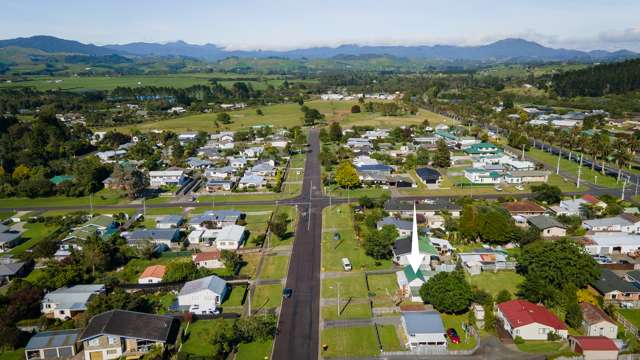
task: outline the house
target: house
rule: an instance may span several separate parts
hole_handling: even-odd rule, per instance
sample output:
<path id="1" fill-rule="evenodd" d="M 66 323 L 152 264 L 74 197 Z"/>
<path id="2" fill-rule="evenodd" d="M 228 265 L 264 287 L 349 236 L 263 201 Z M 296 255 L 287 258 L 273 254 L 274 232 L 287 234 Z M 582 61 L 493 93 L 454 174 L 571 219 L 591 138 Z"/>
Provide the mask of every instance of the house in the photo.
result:
<path id="1" fill-rule="evenodd" d="M 434 311 L 418 311 L 414 312 L 408 311 L 404 311 L 401 317 L 402 325 L 408 341 L 407 346 L 412 350 L 418 350 L 422 348 L 427 349 L 439 349 L 446 350 L 447 346 L 447 340 L 445 336 L 445 328 L 440 314 Z"/>
<path id="2" fill-rule="evenodd" d="M 357 167 L 357 166 L 370 165 L 375 165 L 379 164 L 379 161 L 375 159 L 371 158 L 367 155 L 362 155 L 355 157 L 352 161 L 353 165 Z"/>
<path id="3" fill-rule="evenodd" d="M 609 269 L 601 269 L 601 277 L 590 286 L 597 291 L 604 299 L 605 304 L 614 304 L 625 307 L 631 307 L 635 308 L 640 306 L 640 288 L 630 282 L 628 282 L 617 276 L 614 272 Z"/>
<path id="4" fill-rule="evenodd" d="M 582 206 L 589 203 L 581 198 L 576 199 L 561 200 L 558 206 L 555 206 L 551 208 L 557 216 L 563 215 L 570 216 L 581 216 L 583 211 L 582 210 Z"/>
<path id="5" fill-rule="evenodd" d="M 373 146 L 370 141 L 370 140 L 363 138 L 349 138 L 347 141 L 346 146 L 352 149 L 362 148 L 365 147 L 372 148 Z"/>
<path id="6" fill-rule="evenodd" d="M 243 169 L 247 164 L 247 159 L 245 158 L 233 158 L 229 160 L 229 166 L 230 166 L 234 169 Z"/>
<path id="7" fill-rule="evenodd" d="M 104 215 L 99 215 L 93 217 L 83 224 L 72 229 L 73 231 L 66 236 L 62 241 L 65 242 L 72 240 L 85 240 L 92 236 L 100 236 L 102 237 L 107 236 L 117 231 L 117 225 L 112 216 Z"/>
<path id="8" fill-rule="evenodd" d="M 582 326 L 584 333 L 588 336 L 603 336 L 612 339 L 617 339 L 618 327 L 616 322 L 600 308 L 590 303 L 582 302 L 579 305 L 581 310 L 583 319 Z"/>
<path id="9" fill-rule="evenodd" d="M 208 192 L 230 191 L 232 190 L 234 185 L 235 185 L 235 181 L 234 180 L 212 179 L 208 179 L 205 185 L 205 190 Z"/>
<path id="10" fill-rule="evenodd" d="M 184 170 L 166 170 L 162 171 L 149 171 L 149 183 L 151 188 L 157 188 L 163 186 L 178 186 L 182 185 L 187 182 L 188 179 L 186 175 Z"/>
<path id="11" fill-rule="evenodd" d="M 12 230 L 7 226 L 0 224 L 0 253 L 8 250 L 16 246 L 22 242 L 22 232 Z"/>
<path id="12" fill-rule="evenodd" d="M 381 220 L 377 222 L 377 229 L 380 230 L 383 226 L 388 225 L 394 226 L 398 232 L 400 237 L 406 237 L 411 235 L 412 229 L 412 222 L 392 217 L 386 217 Z"/>
<path id="13" fill-rule="evenodd" d="M 95 155 L 103 162 L 108 163 L 115 162 L 115 160 L 124 156 L 127 154 L 127 150 L 107 150 L 109 151 L 97 152 Z"/>
<path id="14" fill-rule="evenodd" d="M 57 175 L 50 178 L 50 182 L 57 186 L 64 182 L 72 182 L 74 179 L 74 177 L 69 175 Z"/>
<path id="15" fill-rule="evenodd" d="M 183 133 L 178 135 L 178 140 L 180 144 L 184 146 L 188 143 L 193 142 L 197 140 L 198 134 L 194 132 L 189 132 L 187 133 Z"/>
<path id="16" fill-rule="evenodd" d="M 275 148 L 285 149 L 288 145 L 288 140 L 287 140 L 284 138 L 277 138 L 275 137 L 270 140 L 270 145 Z"/>
<path id="17" fill-rule="evenodd" d="M 399 288 L 406 298 L 408 298 L 414 302 L 421 302 L 423 301 L 419 293 L 420 288 L 423 286 L 434 273 L 430 271 L 419 270 L 415 273 L 411 265 L 407 265 L 401 270 L 396 272 L 396 278 Z"/>
<path id="18" fill-rule="evenodd" d="M 139 229 L 122 235 L 126 238 L 129 245 L 138 247 L 141 246 L 148 241 L 156 245 L 163 245 L 167 247 L 171 247 L 171 245 L 179 240 L 180 236 L 179 230 L 175 228 L 169 229 Z"/>
<path id="19" fill-rule="evenodd" d="M 266 181 L 264 177 L 260 175 L 248 174 L 250 175 L 245 175 L 239 180 L 238 187 L 240 189 L 263 189 L 266 185 Z"/>
<path id="20" fill-rule="evenodd" d="M 450 201 L 440 200 L 426 200 L 418 202 L 400 200 L 392 198 L 386 202 L 384 208 L 391 216 L 404 217 L 409 217 L 413 216 L 414 210 L 418 216 L 421 216 L 427 219 L 437 216 L 441 212 L 448 212 L 453 218 L 459 218 L 462 207 Z"/>
<path id="21" fill-rule="evenodd" d="M 592 255 L 604 255 L 617 253 L 622 254 L 627 254 L 636 252 L 640 250 L 640 234 L 631 234 L 620 232 L 598 232 L 591 234 L 587 234 L 582 241 L 587 252 Z"/>
<path id="22" fill-rule="evenodd" d="M 526 218 L 536 216 L 542 215 L 546 212 L 545 208 L 537 204 L 530 201 L 524 200 L 503 203 L 502 206 L 505 209 L 513 216 L 521 216 Z"/>
<path id="23" fill-rule="evenodd" d="M 490 170 L 486 168 L 464 168 L 464 175 L 466 179 L 475 184 L 498 184 L 502 183 L 503 175 L 502 171 Z"/>
<path id="24" fill-rule="evenodd" d="M 431 168 L 425 167 L 421 167 L 423 168 L 417 168 L 416 171 L 417 176 L 418 176 L 423 183 L 428 184 L 439 184 L 441 180 L 441 174 L 436 170 Z"/>
<path id="25" fill-rule="evenodd" d="M 46 331 L 35 333 L 24 348 L 26 360 L 71 359 L 78 353 L 77 340 L 81 331 L 80 329 L 68 329 L 70 330 Z"/>
<path id="26" fill-rule="evenodd" d="M 273 177 L 276 173 L 276 169 L 272 161 L 271 162 L 267 161 L 263 162 L 258 163 L 251 167 L 249 171 L 250 174 L 262 176 L 264 177 L 269 176 Z M 249 174 L 245 174 L 245 176 L 247 175 Z"/>
<path id="27" fill-rule="evenodd" d="M 138 282 L 140 284 L 161 283 L 164 276 L 166 272 L 166 266 L 162 265 L 153 265 L 146 268 L 139 277 Z"/>
<path id="28" fill-rule="evenodd" d="M 409 265 L 408 255 L 411 253 L 412 237 L 405 237 L 395 241 L 392 251 L 393 251 L 393 261 L 400 265 Z M 423 261 L 420 268 L 426 270 L 430 268 L 431 256 L 438 256 L 438 252 L 427 236 L 421 235 L 419 238 L 419 253 L 424 255 Z"/>
<path id="29" fill-rule="evenodd" d="M 260 146 L 256 147 L 252 147 L 245 149 L 242 153 L 245 157 L 250 158 L 258 158 L 264 151 L 264 147 Z"/>
<path id="30" fill-rule="evenodd" d="M 86 305 L 91 297 L 105 292 L 105 286 L 101 284 L 93 284 L 89 285 L 76 285 L 68 288 L 64 287 L 48 293 L 44 297 L 41 303 L 41 311 L 46 317 L 58 319 L 63 321 L 69 319 L 86 310 Z"/>
<path id="31" fill-rule="evenodd" d="M 156 221 L 156 228 L 159 229 L 166 229 L 177 228 L 181 226 L 183 222 L 183 217 L 180 215 L 165 215 L 167 216 L 162 216 L 157 218 Z"/>
<path id="32" fill-rule="evenodd" d="M 177 107 L 173 107 L 168 110 L 167 109 L 167 113 L 172 114 L 179 114 L 187 112 L 185 111 L 187 110 L 182 107 L 178 106 Z"/>
<path id="33" fill-rule="evenodd" d="M 215 244 L 218 249 L 236 250 L 241 246 L 245 239 L 246 230 L 244 226 L 236 225 L 235 224 L 223 227 L 218 233 L 216 237 Z"/>
<path id="34" fill-rule="evenodd" d="M 198 268 L 203 267 L 208 269 L 212 269 L 223 268 L 224 265 L 220 258 L 220 252 L 216 250 L 212 251 L 202 252 L 196 254 L 191 257 L 193 261 Z"/>
<path id="35" fill-rule="evenodd" d="M 94 316 L 90 319 L 88 324 L 80 334 L 78 339 L 82 344 L 84 351 L 84 360 L 110 360 L 122 358 L 139 358 L 158 347 L 164 348 L 175 343 L 180 325 L 179 321 L 173 317 L 121 310 L 112 310 Z"/>
<path id="36" fill-rule="evenodd" d="M 219 179 L 219 180 L 231 178 L 234 174 L 236 170 L 236 169 L 230 166 L 224 166 L 226 167 L 213 168 L 209 168 L 205 170 L 204 175 L 206 178 L 211 179 Z"/>
<path id="37" fill-rule="evenodd" d="M 208 160 L 204 160 L 196 157 L 189 157 L 187 160 L 187 167 L 190 169 L 204 169 L 209 167 L 213 165 L 212 161 Z"/>
<path id="38" fill-rule="evenodd" d="M 364 138 L 371 140 L 376 140 L 383 139 L 387 137 L 388 137 L 390 130 L 388 129 L 378 129 L 374 130 L 369 130 L 365 132 L 362 136 Z"/>
<path id="39" fill-rule="evenodd" d="M 582 224 L 584 228 L 590 231 L 620 232 L 629 233 L 640 233 L 640 218 L 634 215 L 625 213 L 611 217 L 598 219 L 584 220 Z"/>
<path id="40" fill-rule="evenodd" d="M 3 284 L 7 281 L 9 281 L 17 277 L 25 276 L 28 270 L 26 262 L 16 260 L 11 257 L 0 257 L 0 284 Z"/>
<path id="41" fill-rule="evenodd" d="M 210 160 L 214 161 L 222 159 L 223 155 L 221 151 L 217 148 L 217 144 L 216 143 L 216 147 L 211 147 L 208 145 L 204 147 L 199 148 L 198 151 L 197 155 L 200 157 L 204 157 Z"/>
<path id="42" fill-rule="evenodd" d="M 552 217 L 544 215 L 540 215 L 527 218 L 527 221 L 530 226 L 536 229 L 540 232 L 541 237 L 545 238 L 552 237 L 561 237 L 566 236 L 566 226 L 561 223 Z"/>
<path id="43" fill-rule="evenodd" d="M 202 278 L 185 283 L 178 295 L 178 305 L 180 309 L 196 313 L 207 312 L 214 309 L 220 305 L 229 291 L 229 289 L 226 281 L 214 275 Z"/>
<path id="44" fill-rule="evenodd" d="M 383 174 L 388 175 L 392 173 L 393 169 L 391 166 L 383 164 L 376 164 L 374 165 L 361 165 L 356 167 L 356 171 L 360 174 L 359 175 L 363 174 L 372 173 L 379 173 Z"/>
<path id="45" fill-rule="evenodd" d="M 525 340 L 547 340 L 548 333 L 555 333 L 563 338 L 568 337 L 568 329 L 566 325 L 552 313 L 541 305 L 534 304 L 525 300 L 516 299 L 504 302 L 497 305 L 497 318 L 502 324 L 499 325 L 515 339 L 518 336 Z"/>
<path id="46" fill-rule="evenodd" d="M 571 351 L 578 354 L 581 354 L 584 360 L 597 360 L 618 359 L 619 349 L 614 340 L 603 336 L 570 336 L 568 340 L 571 348 Z"/>
<path id="47" fill-rule="evenodd" d="M 478 275 L 483 271 L 511 270 L 515 269 L 515 262 L 508 261 L 508 255 L 506 252 L 499 250 L 486 249 L 482 248 L 483 249 L 476 249 L 471 252 L 459 253 L 458 256 L 458 260 L 465 269 L 471 275 Z"/>
<path id="48" fill-rule="evenodd" d="M 218 229 L 235 224 L 242 216 L 242 212 L 235 210 L 211 210 L 199 215 L 195 216 L 190 219 L 188 225 L 195 230 Z"/>
<path id="49" fill-rule="evenodd" d="M 590 204 L 592 206 L 604 209 L 607 207 L 607 204 L 603 201 L 593 195 L 589 194 L 585 194 L 580 198 Z"/>
<path id="50" fill-rule="evenodd" d="M 468 155 L 472 155 L 497 154 L 503 151 L 494 144 L 485 142 L 481 142 L 479 143 L 473 144 L 467 147 L 463 151 Z"/>
<path id="51" fill-rule="evenodd" d="M 504 182 L 511 184 L 516 184 L 539 183 L 546 183 L 550 174 L 550 171 L 540 170 L 523 170 L 519 171 L 511 171 L 507 172 L 504 176 Z"/>

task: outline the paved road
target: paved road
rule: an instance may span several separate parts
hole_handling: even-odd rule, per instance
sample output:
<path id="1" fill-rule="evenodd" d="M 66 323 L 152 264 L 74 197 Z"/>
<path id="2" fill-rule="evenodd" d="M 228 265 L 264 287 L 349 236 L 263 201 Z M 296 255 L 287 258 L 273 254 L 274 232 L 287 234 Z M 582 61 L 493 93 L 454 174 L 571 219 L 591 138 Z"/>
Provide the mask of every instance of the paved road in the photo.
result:
<path id="1" fill-rule="evenodd" d="M 317 129 L 311 129 L 309 139 L 311 152 L 307 157 L 305 168 L 303 188 L 300 197 L 295 200 L 299 203 L 309 203 L 305 205 L 297 206 L 300 212 L 296 233 L 296 237 L 293 246 L 286 286 L 293 289 L 293 297 L 283 300 L 273 354 L 272 358 L 280 360 L 318 359 L 319 323 L 320 273 L 322 220 L 322 208 L 328 204 L 321 191 L 320 176 L 320 165 L 317 155 L 320 149 Z"/>

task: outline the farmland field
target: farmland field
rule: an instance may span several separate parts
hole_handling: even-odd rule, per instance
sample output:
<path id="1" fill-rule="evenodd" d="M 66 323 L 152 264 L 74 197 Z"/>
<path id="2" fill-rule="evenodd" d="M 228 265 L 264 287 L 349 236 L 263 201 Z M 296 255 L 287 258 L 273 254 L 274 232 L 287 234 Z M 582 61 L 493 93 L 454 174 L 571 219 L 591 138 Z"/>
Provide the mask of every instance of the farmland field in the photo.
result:
<path id="1" fill-rule="evenodd" d="M 302 116 L 299 105 L 294 103 L 265 106 L 260 108 L 264 115 L 257 115 L 254 108 L 230 112 L 232 123 L 216 128 L 214 120 L 218 114 L 213 113 L 189 115 L 128 126 L 118 127 L 119 131 L 130 132 L 134 129 L 142 131 L 147 131 L 155 129 L 179 132 L 194 131 L 234 130 L 245 129 L 250 126 L 264 124 L 269 124 L 275 127 L 290 127 L 303 125 Z M 380 113 L 368 113 L 350 114 L 350 108 L 358 102 L 352 101 L 331 102 L 327 101 L 313 100 L 305 103 L 306 106 L 317 109 L 324 114 L 327 122 L 337 121 L 344 127 L 361 126 L 365 125 L 390 127 L 403 125 L 420 124 L 426 119 L 433 125 L 443 123 L 450 124 L 454 121 L 426 110 L 421 110 L 415 115 L 392 117 L 381 116 Z"/>

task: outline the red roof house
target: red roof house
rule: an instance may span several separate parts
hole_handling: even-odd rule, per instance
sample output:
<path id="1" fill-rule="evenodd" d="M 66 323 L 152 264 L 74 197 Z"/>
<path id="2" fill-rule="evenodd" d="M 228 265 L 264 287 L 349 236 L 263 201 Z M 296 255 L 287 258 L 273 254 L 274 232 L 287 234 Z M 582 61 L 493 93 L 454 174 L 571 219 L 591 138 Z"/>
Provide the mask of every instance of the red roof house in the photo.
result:
<path id="1" fill-rule="evenodd" d="M 547 212 L 545 208 L 533 202 L 525 200 L 521 200 L 519 201 L 502 203 L 502 207 L 505 209 L 513 216 L 518 215 L 526 217 L 533 216 L 541 215 Z"/>
<path id="2" fill-rule="evenodd" d="M 570 336 L 569 341 L 572 351 L 584 355 L 585 360 L 596 359 L 617 359 L 619 350 L 615 342 L 611 339 L 604 336 Z"/>
<path id="3" fill-rule="evenodd" d="M 215 251 L 202 252 L 195 254 L 192 258 L 194 263 L 199 267 L 204 267 L 210 269 L 212 269 L 224 267 L 224 265 L 220 259 L 220 251 L 215 250 Z"/>
<path id="4" fill-rule="evenodd" d="M 525 300 L 516 299 L 498 304 L 498 319 L 500 319 L 505 330 L 514 338 L 518 336 L 525 340 L 547 340 L 547 333 L 554 332 L 564 338 L 568 336 L 568 330 L 565 324 L 552 313 L 544 307 Z"/>
<path id="5" fill-rule="evenodd" d="M 163 265 L 154 265 L 148 267 L 144 270 L 140 276 L 138 281 L 140 284 L 147 283 L 157 283 L 161 282 L 163 278 L 167 268 Z"/>
<path id="6" fill-rule="evenodd" d="M 594 206 L 598 206 L 599 207 L 604 208 L 607 206 L 606 203 L 601 200 L 593 195 L 589 194 L 585 194 L 582 196 L 582 200 L 583 200 Z"/>

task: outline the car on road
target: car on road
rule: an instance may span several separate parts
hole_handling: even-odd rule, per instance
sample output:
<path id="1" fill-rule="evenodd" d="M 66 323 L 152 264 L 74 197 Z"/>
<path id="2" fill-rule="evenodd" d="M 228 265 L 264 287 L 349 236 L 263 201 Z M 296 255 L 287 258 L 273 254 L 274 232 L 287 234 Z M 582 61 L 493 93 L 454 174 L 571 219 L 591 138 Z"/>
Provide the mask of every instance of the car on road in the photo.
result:
<path id="1" fill-rule="evenodd" d="M 293 289 L 289 288 L 285 288 L 283 291 L 283 298 L 289 298 L 291 297 L 293 293 Z"/>
<path id="2" fill-rule="evenodd" d="M 449 328 L 446 333 L 447 336 L 451 342 L 451 343 L 455 344 L 459 344 L 460 342 L 460 338 L 457 333 L 455 329 L 451 328 Z"/>
<path id="3" fill-rule="evenodd" d="M 618 260 L 618 264 L 625 264 L 623 265 L 631 264 L 631 262 L 627 260 L 623 259 L 619 259 L 621 260 Z"/>

